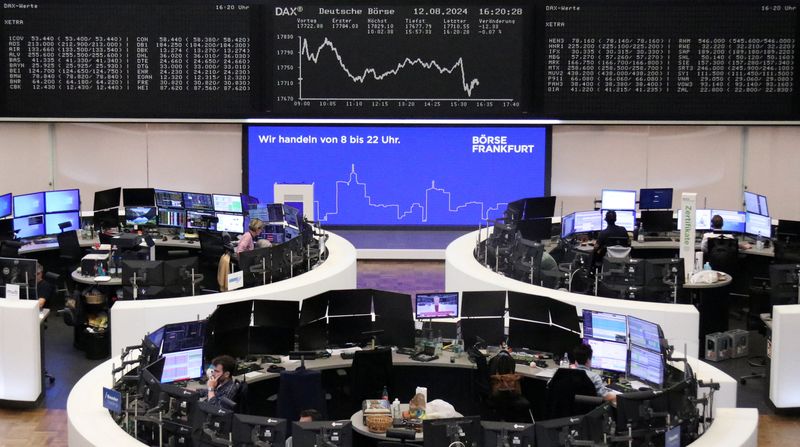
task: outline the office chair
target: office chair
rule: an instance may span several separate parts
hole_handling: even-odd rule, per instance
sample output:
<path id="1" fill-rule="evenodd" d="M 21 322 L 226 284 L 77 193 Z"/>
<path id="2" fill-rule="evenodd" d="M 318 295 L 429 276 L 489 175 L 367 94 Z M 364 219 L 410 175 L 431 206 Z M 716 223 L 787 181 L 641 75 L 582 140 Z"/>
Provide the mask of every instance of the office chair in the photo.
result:
<path id="1" fill-rule="evenodd" d="M 74 290 L 74 284 L 71 279 L 71 273 L 77 269 L 84 254 L 83 250 L 80 246 L 76 229 L 71 231 L 59 233 L 57 237 L 59 248 L 59 254 L 61 270 L 61 276 L 65 279 L 67 284 Z"/>
<path id="2" fill-rule="evenodd" d="M 726 273 L 732 276 L 735 272 L 739 254 L 738 241 L 734 238 L 722 237 L 708 238 L 707 260 L 712 268 L 712 269 Z"/>
<path id="3" fill-rule="evenodd" d="M 393 379 L 392 370 L 393 364 L 391 350 L 387 349 L 376 349 L 372 350 L 363 350 L 355 352 L 350 372 L 351 378 L 351 404 L 353 411 L 360 409 L 364 399 L 379 399 L 385 386 L 392 396 Z"/>
<path id="4" fill-rule="evenodd" d="M 277 402 L 277 417 L 286 419 L 290 421 L 295 421 L 299 419 L 301 411 L 308 409 L 317 409 L 326 418 L 327 412 L 323 387 L 321 371 L 299 368 L 293 371 L 281 371 Z"/>
<path id="5" fill-rule="evenodd" d="M 596 391 L 595 386 L 583 370 L 567 368 L 559 368 L 549 383 L 546 396 L 546 406 L 548 413 L 546 419 L 554 419 L 558 418 L 585 414 L 592 410 L 596 405 L 588 404 L 576 401 L 576 396 L 596 396 Z"/>
<path id="6" fill-rule="evenodd" d="M 200 270 L 204 277 L 210 279 L 205 283 L 208 286 L 216 281 L 211 281 L 211 278 L 216 278 L 220 259 L 226 250 L 221 233 L 205 231 L 200 230 L 198 234 L 200 244 L 199 263 Z"/>
<path id="7" fill-rule="evenodd" d="M 515 244 L 512 249 L 511 260 L 513 271 L 513 276 L 518 280 L 527 282 L 531 284 L 540 284 L 540 279 L 541 263 L 543 255 L 543 248 L 542 244 L 529 240 L 521 238 L 518 232 Z"/>
<path id="8" fill-rule="evenodd" d="M 486 263 L 497 272 L 507 272 L 511 264 L 509 260 L 515 244 L 517 231 L 515 223 L 505 223 L 505 219 L 498 219 L 493 222 L 494 229 L 492 235 L 486 240 Z"/>
<path id="9" fill-rule="evenodd" d="M 19 250 L 23 243 L 15 240 L 5 240 L 0 243 L 0 257 L 15 258 L 19 258 Z"/>
<path id="10" fill-rule="evenodd" d="M 489 361 L 488 372 L 489 392 L 485 399 L 485 412 L 490 419 L 513 422 L 532 422 L 533 418 L 530 408 L 530 402 L 522 395 L 520 385 L 521 376 L 515 374 L 515 361 L 507 351 L 501 351 Z"/>

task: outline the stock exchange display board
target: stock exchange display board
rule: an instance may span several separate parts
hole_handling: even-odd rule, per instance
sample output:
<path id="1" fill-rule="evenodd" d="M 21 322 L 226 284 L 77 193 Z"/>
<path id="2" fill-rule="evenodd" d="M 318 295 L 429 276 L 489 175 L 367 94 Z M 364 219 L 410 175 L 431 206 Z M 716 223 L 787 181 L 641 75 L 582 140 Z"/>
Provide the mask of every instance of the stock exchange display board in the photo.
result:
<path id="1" fill-rule="evenodd" d="M 256 118 L 544 118 L 586 120 L 794 120 L 799 117 L 797 91 L 797 1 L 530 0 L 497 2 L 457 1 L 415 1 L 283 2 L 266 0 L 208 1 L 35 0 L 2 2 L 0 14 L 0 117 L 233 119 Z"/>

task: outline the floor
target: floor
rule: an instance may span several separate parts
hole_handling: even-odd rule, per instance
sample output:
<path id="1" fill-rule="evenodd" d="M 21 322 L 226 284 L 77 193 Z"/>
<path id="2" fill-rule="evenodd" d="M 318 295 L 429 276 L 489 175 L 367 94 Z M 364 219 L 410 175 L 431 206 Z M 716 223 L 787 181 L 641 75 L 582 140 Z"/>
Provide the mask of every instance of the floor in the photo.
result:
<path id="1" fill-rule="evenodd" d="M 45 337 L 47 370 L 56 376 L 55 384 L 49 386 L 42 407 L 31 410 L 18 410 L 0 409 L 0 447 L 11 447 L 66 446 L 67 432 L 66 401 L 69 391 L 81 376 L 101 362 L 86 360 L 84 354 L 72 347 L 72 328 L 65 325 L 58 316 L 52 316 Z M 371 261 L 358 261 L 358 288 L 375 288 L 412 294 L 433 291 L 442 291 L 444 287 L 444 263 L 440 261 Z M 766 401 L 766 383 L 764 379 L 754 379 L 738 387 L 739 406 L 759 408 L 759 446 L 764 447 L 795 445 L 800 437 L 800 414 L 775 414 Z M 746 359 L 735 359 L 714 364 L 730 374 L 736 376 L 764 369 L 748 367 Z M 751 332 L 751 352 L 763 352 L 764 339 L 755 332 Z M 742 324 L 737 320 L 731 320 L 732 328 Z"/>

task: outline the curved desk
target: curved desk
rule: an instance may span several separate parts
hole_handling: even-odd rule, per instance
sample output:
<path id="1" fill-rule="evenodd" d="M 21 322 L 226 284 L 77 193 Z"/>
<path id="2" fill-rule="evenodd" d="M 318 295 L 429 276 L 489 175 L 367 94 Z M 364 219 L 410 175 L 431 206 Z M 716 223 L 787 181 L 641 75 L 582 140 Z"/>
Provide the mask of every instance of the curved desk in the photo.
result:
<path id="1" fill-rule="evenodd" d="M 112 387 L 112 363 L 119 363 L 119 359 L 111 359 L 98 366 L 85 375 L 74 387 L 70 393 L 67 404 L 68 422 L 68 442 L 71 447 L 82 446 L 103 446 L 108 445 L 141 447 L 145 445 L 129 435 L 115 423 L 107 410 L 102 407 L 102 387 Z M 714 397 L 714 422 L 709 430 L 691 446 L 705 446 L 750 447 L 755 445 L 752 441 L 756 439 L 758 414 L 754 409 L 723 408 L 736 405 L 736 381 L 721 371 L 703 362 L 690 358 L 688 362 L 694 370 L 696 376 L 699 380 L 721 382 L 721 387 Z M 450 364 L 448 355 L 428 363 L 414 362 L 406 356 L 393 353 L 393 364 L 399 366 L 462 368 L 476 368 L 463 357 Z M 306 367 L 312 369 L 333 369 L 351 366 L 352 360 L 343 360 L 338 354 L 329 358 L 306 361 Z M 279 374 L 259 371 L 246 374 L 248 382 L 255 382 L 279 377 Z M 536 378 L 543 370 L 522 365 L 517 365 L 517 372 L 523 376 Z M 282 364 L 288 370 L 295 369 L 300 365 L 300 361 L 289 361 Z"/>
<path id="2" fill-rule="evenodd" d="M 111 349 L 112 355 L 120 352 L 122 348 L 139 344 L 144 334 L 170 323 L 202 319 L 211 314 L 218 304 L 255 299 L 267 299 L 297 301 L 331 290 L 340 289 L 353 289 L 357 287 L 356 254 L 355 247 L 348 241 L 333 233 L 327 233 L 329 237 L 325 244 L 329 254 L 324 263 L 310 271 L 294 277 L 266 285 L 207 295 L 151 300 L 117 301 L 111 309 Z"/>
<path id="3" fill-rule="evenodd" d="M 0 404 L 10 406 L 34 406 L 42 396 L 43 388 L 42 374 L 43 370 L 42 359 L 41 330 L 42 318 L 36 300 L 18 300 L 0 299 Z"/>
<path id="4" fill-rule="evenodd" d="M 662 327 L 665 335 L 679 352 L 685 350 L 692 356 L 697 356 L 699 351 L 699 312 L 693 305 L 632 301 L 578 294 L 529 284 L 497 274 L 479 263 L 472 254 L 478 236 L 477 231 L 465 235 L 452 242 L 446 249 L 445 274 L 445 289 L 449 291 L 465 291 L 508 290 L 553 298 L 576 306 L 579 313 L 584 309 L 589 309 L 633 316 L 657 323 Z"/>

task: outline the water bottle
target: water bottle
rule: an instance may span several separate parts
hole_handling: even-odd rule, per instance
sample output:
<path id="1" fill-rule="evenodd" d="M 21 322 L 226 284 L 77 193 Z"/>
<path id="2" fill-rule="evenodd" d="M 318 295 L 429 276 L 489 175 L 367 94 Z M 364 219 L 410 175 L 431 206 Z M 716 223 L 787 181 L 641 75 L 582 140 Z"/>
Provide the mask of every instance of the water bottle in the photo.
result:
<path id="1" fill-rule="evenodd" d="M 398 398 L 395 398 L 391 405 L 391 411 L 393 419 L 400 419 L 402 416 L 401 408 L 400 406 L 400 402 Z"/>
<path id="2" fill-rule="evenodd" d="M 442 331 L 439 331 L 436 339 L 435 346 L 435 355 L 437 356 L 442 356 L 443 344 L 441 332 Z"/>
<path id="3" fill-rule="evenodd" d="M 560 368 L 568 368 L 569 366 L 568 354 L 565 352 L 561 358 L 559 365 Z"/>
<path id="4" fill-rule="evenodd" d="M 642 230 L 642 226 L 641 222 L 639 222 L 637 228 L 637 241 L 640 242 L 644 242 L 644 235 Z"/>
<path id="5" fill-rule="evenodd" d="M 712 270 L 712 267 L 711 267 L 709 262 L 705 262 L 705 264 L 703 266 L 703 270 Z"/>
<path id="6" fill-rule="evenodd" d="M 388 391 L 387 386 L 384 386 L 383 388 L 382 395 L 382 399 L 388 401 L 389 399 Z"/>

